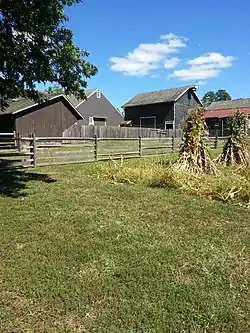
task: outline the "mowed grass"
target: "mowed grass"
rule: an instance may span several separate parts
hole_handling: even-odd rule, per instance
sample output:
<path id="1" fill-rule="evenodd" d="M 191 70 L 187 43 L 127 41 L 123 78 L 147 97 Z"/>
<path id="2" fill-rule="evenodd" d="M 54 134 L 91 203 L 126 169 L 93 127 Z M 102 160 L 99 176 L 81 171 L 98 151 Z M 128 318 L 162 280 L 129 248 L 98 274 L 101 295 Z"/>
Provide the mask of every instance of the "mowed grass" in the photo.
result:
<path id="1" fill-rule="evenodd" d="M 249 210 L 215 201 L 188 195 L 175 190 L 148 187 L 140 185 L 114 184 L 106 181 L 99 176 L 102 168 L 101 164 L 72 165 L 57 167 L 38 168 L 23 174 L 1 175 L 0 182 L 0 233 L 1 237 L 0 252 L 0 332 L 97 332 L 132 333 L 185 332 L 250 332 L 249 260 L 250 240 L 249 234 L 250 226 Z"/>

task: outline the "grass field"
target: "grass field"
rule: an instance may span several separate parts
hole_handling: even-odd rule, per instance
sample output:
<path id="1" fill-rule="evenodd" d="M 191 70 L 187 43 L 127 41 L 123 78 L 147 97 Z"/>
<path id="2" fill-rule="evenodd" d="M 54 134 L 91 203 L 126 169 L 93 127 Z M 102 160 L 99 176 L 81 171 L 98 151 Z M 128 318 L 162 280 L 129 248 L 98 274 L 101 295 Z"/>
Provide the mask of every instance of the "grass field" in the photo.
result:
<path id="1" fill-rule="evenodd" d="M 0 332 L 50 333 L 59 332 L 137 333 L 184 332 L 226 332 L 250 332 L 249 254 L 250 250 L 250 225 L 249 210 L 215 201 L 188 195 L 172 189 L 152 188 L 140 185 L 113 184 L 99 177 L 102 164 L 89 164 L 38 168 L 31 171 L 0 174 L 0 233 L 1 237 L 0 252 Z"/>

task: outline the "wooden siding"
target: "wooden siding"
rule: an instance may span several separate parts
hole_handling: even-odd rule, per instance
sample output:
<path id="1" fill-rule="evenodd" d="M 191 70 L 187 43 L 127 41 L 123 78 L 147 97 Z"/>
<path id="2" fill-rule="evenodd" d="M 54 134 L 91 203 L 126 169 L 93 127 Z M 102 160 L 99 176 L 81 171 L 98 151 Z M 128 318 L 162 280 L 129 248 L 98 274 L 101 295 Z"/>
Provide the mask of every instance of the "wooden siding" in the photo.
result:
<path id="1" fill-rule="evenodd" d="M 165 121 L 173 121 L 174 119 L 174 103 L 170 102 L 172 103 L 161 103 L 148 105 L 144 105 L 125 107 L 125 120 L 132 120 L 132 125 L 137 127 L 140 126 L 140 118 L 143 117 L 148 117 L 155 116 L 156 118 L 156 128 L 159 128 L 164 129 L 165 127 Z"/>
<path id="2" fill-rule="evenodd" d="M 99 138 L 138 138 L 139 136 L 143 138 L 156 138 L 175 135 L 181 137 L 182 135 L 181 131 L 175 131 L 175 134 L 173 130 L 166 133 L 153 128 L 126 127 L 110 126 L 93 126 L 74 124 L 63 133 L 63 136 L 68 137 L 94 138 L 96 136 Z"/>
<path id="3" fill-rule="evenodd" d="M 200 104 L 200 103 L 195 94 L 193 91 L 189 90 L 189 91 L 185 93 L 182 97 L 175 102 L 175 129 L 180 129 L 182 126 L 187 117 L 187 112 L 188 110 L 193 108 Z"/>
<path id="4" fill-rule="evenodd" d="M 109 126 L 119 126 L 124 119 L 123 117 L 115 107 L 109 102 L 105 96 L 101 93 L 101 98 L 97 99 L 96 93 L 94 93 L 90 98 L 77 107 L 77 110 L 81 113 L 84 118 L 84 119 L 81 124 L 88 125 L 89 125 L 89 117 L 104 118 L 106 118 L 106 125 Z"/>
<path id="5" fill-rule="evenodd" d="M 175 125 L 175 129 L 180 129 L 183 122 L 186 119 L 188 110 L 200 104 L 199 100 L 196 95 L 192 90 L 189 90 L 176 102 L 161 103 L 146 105 L 131 106 L 125 107 L 125 120 L 132 120 L 132 126 L 140 126 L 140 117 L 145 117 L 156 116 L 156 127 L 163 129 L 165 128 L 165 121 L 173 121 Z"/>
<path id="6" fill-rule="evenodd" d="M 230 131 L 228 127 L 228 118 L 226 117 L 224 118 L 208 118 L 206 119 L 206 123 L 208 128 L 209 136 L 228 136 L 230 135 Z"/>
<path id="7" fill-rule="evenodd" d="M 74 111 L 69 109 L 69 108 L 65 103 L 60 100 L 54 100 L 45 105 L 38 105 L 34 107 L 19 113 L 15 113 L 16 119 L 16 132 L 22 134 L 23 136 L 27 136 L 33 132 L 36 136 L 62 136 L 63 131 L 65 130 L 80 119 L 80 116 Z"/>

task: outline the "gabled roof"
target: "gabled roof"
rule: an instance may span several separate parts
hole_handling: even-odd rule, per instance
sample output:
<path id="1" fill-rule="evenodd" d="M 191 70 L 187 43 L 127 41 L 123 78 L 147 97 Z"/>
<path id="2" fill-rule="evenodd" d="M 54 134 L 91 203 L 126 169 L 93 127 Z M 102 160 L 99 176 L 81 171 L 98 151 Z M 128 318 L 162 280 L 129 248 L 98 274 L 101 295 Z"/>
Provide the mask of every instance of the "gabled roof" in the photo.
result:
<path id="1" fill-rule="evenodd" d="M 154 92 L 142 93 L 138 94 L 133 98 L 126 103 L 125 102 L 124 107 L 131 106 L 145 105 L 152 104 L 168 102 L 174 102 L 178 100 L 181 96 L 191 89 L 196 91 L 196 86 L 183 86 L 185 87 L 173 88 L 165 90 L 153 91 Z"/>
<path id="2" fill-rule="evenodd" d="M 250 98 L 239 98 L 241 99 L 236 99 L 225 101 L 220 101 L 211 103 L 207 108 L 208 112 L 210 110 L 219 110 L 232 109 L 245 108 L 249 108 L 250 106 Z"/>
<path id="3" fill-rule="evenodd" d="M 29 99 L 22 98 L 18 98 L 10 101 L 8 101 L 9 105 L 5 111 L 0 113 L 0 116 L 7 114 L 16 114 L 23 111 L 28 109 L 34 106 L 39 105 L 39 103 L 35 103 L 33 100 Z M 54 95 L 47 99 L 49 101 L 53 100 L 54 99 L 61 98 L 65 100 L 67 104 L 69 104 L 79 116 L 83 119 L 83 117 L 76 108 L 66 96 L 62 94 L 56 94 L 58 95 Z M 46 102 L 42 102 L 41 105 L 45 103 Z"/>
<path id="4" fill-rule="evenodd" d="M 10 113 L 13 114 L 24 110 L 33 106 L 37 105 L 39 103 L 35 103 L 33 100 L 26 98 L 15 98 L 17 99 L 9 100 L 8 102 L 8 106 L 5 111 L 1 112 L 0 113 L 1 114 L 6 114 Z M 78 105 L 85 101 L 86 100 L 80 100 L 78 99 L 73 95 L 55 94 L 51 94 L 47 96 L 49 101 L 50 100 L 51 100 L 60 96 L 61 96 L 71 104 L 79 115 L 81 114 L 76 109 Z M 87 100 L 97 89 L 89 89 L 91 90 L 86 90 L 85 93 Z"/>

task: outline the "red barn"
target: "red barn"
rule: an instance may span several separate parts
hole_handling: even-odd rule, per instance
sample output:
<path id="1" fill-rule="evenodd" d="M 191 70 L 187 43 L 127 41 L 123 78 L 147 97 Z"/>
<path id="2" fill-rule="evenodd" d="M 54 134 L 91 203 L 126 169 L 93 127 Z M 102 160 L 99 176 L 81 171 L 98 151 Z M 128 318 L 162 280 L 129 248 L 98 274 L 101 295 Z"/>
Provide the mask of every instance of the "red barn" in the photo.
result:
<path id="1" fill-rule="evenodd" d="M 212 136 L 218 135 L 221 136 L 225 136 L 229 135 L 229 132 L 227 122 L 230 115 L 234 112 L 238 110 L 243 112 L 247 114 L 250 119 L 250 98 L 242 98 L 226 101 L 222 101 L 214 102 L 207 107 L 207 111 L 205 113 L 206 122 L 209 130 L 209 134 Z M 250 131 L 250 126 L 249 129 Z"/>

